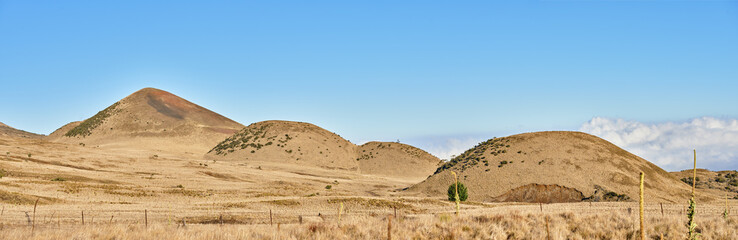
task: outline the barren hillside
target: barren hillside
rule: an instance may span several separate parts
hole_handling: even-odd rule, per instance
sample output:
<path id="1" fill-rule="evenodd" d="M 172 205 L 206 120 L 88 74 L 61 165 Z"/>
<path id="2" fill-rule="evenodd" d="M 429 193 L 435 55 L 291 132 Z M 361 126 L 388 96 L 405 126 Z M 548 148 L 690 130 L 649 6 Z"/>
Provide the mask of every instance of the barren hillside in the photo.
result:
<path id="1" fill-rule="evenodd" d="M 142 148 L 166 151 L 184 151 L 192 153 L 204 153 L 219 141 L 240 129 L 243 125 L 163 90 L 151 88 L 144 88 L 115 103 L 91 117 L 79 123 L 70 123 L 50 135 L 49 140 L 91 146 L 105 146 Z"/>
<path id="2" fill-rule="evenodd" d="M 353 171 L 368 174 L 407 178 L 419 181 L 430 175 L 438 165 L 439 159 L 421 150 L 405 144 L 393 143 L 372 142 L 358 146 L 329 131 L 309 123 L 285 121 L 265 121 L 252 124 L 228 138 L 216 146 L 206 155 L 207 159 L 275 162 L 279 162 L 333 169 L 339 169 Z"/>
<path id="3" fill-rule="evenodd" d="M 32 133 L 14 128 L 0 122 L 0 135 L 9 137 L 26 138 L 38 139 L 44 137 L 43 135 Z"/>
<path id="4" fill-rule="evenodd" d="M 451 171 L 458 172 L 461 181 L 468 187 L 471 200 L 494 201 L 548 202 L 594 201 L 625 201 L 638 198 L 638 186 L 639 172 L 643 171 L 646 175 L 645 179 L 646 195 L 652 201 L 677 202 L 687 198 L 690 193 L 689 186 L 655 165 L 600 138 L 580 132 L 536 132 L 515 135 L 507 137 L 490 139 L 467 151 L 438 168 L 435 174 L 424 181 L 412 187 L 409 191 L 418 191 L 429 195 L 444 196 L 447 189 L 453 180 Z M 701 200 L 713 200 L 713 195 L 705 193 L 699 196 Z"/>
<path id="5" fill-rule="evenodd" d="M 440 160 L 436 157 L 422 150 L 406 144 L 387 142 L 370 142 L 359 146 L 357 150 L 359 167 L 362 173 L 378 175 L 395 176 L 401 176 L 421 180 L 427 178 L 439 166 Z"/>

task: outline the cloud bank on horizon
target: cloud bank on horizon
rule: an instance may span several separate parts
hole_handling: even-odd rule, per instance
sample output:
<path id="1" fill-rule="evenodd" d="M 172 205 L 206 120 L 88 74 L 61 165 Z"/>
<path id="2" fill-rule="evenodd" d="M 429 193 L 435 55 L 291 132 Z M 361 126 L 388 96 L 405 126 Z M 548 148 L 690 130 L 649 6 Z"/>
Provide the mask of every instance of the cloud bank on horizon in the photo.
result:
<path id="1" fill-rule="evenodd" d="M 437 157 L 443 160 L 449 160 L 454 156 L 458 155 L 484 141 L 492 137 L 488 137 L 486 135 L 465 135 L 443 136 L 426 136 L 407 139 L 403 142 L 420 148 Z"/>
<path id="2" fill-rule="evenodd" d="M 692 150 L 697 149 L 698 168 L 706 168 L 714 171 L 723 170 L 738 170 L 738 119 L 730 119 L 710 117 L 697 118 L 682 122 L 666 122 L 648 123 L 612 118 L 596 117 L 580 126 L 579 130 L 600 137 L 669 171 L 678 171 L 692 168 Z M 447 136 L 441 136 L 410 139 L 409 144 L 417 146 L 442 159 L 449 159 L 453 156 L 460 154 L 494 135 L 490 134 L 485 135 Z"/>
<path id="3" fill-rule="evenodd" d="M 580 131 L 600 137 L 669 171 L 677 171 L 692 168 L 692 150 L 697 149 L 697 167 L 713 170 L 738 170 L 738 156 L 736 152 L 738 148 L 738 119 L 725 119 L 710 117 L 695 118 L 684 122 L 672 122 L 646 123 L 621 119 L 595 117 L 580 127 Z"/>

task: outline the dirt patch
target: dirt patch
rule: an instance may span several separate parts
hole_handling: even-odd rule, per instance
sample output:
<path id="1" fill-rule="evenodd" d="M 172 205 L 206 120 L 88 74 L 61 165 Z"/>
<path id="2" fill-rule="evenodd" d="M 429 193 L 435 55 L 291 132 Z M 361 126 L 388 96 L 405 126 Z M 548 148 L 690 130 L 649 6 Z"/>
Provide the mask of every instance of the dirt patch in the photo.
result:
<path id="1" fill-rule="evenodd" d="M 150 95 L 148 96 L 147 97 L 147 104 L 152 107 L 160 113 L 173 118 L 178 119 L 184 119 L 184 118 L 180 112 L 174 109 L 170 108 L 166 102 L 160 97 L 155 97 Z"/>
<path id="2" fill-rule="evenodd" d="M 16 159 L 28 161 L 43 164 L 53 165 L 71 168 L 82 170 L 95 171 L 99 171 L 95 169 L 88 167 L 71 165 L 71 164 L 62 163 L 58 161 L 47 161 L 34 158 L 17 156 L 11 156 L 11 158 L 16 158 Z"/>
<path id="3" fill-rule="evenodd" d="M 266 201 L 265 203 L 282 206 L 299 206 L 300 204 L 301 203 L 295 200 L 285 199 L 283 200 L 278 200 Z"/>
<path id="4" fill-rule="evenodd" d="M 556 185 L 529 184 L 511 190 L 504 194 L 497 197 L 495 200 L 502 202 L 519 202 L 542 203 L 553 203 L 576 202 L 580 202 L 584 197 L 582 192 L 573 188 Z"/>
<path id="5" fill-rule="evenodd" d="M 233 181 L 239 181 L 242 180 L 238 178 L 228 174 L 211 172 L 212 171 L 200 171 L 200 173 L 206 175 L 216 178 L 224 180 Z"/>

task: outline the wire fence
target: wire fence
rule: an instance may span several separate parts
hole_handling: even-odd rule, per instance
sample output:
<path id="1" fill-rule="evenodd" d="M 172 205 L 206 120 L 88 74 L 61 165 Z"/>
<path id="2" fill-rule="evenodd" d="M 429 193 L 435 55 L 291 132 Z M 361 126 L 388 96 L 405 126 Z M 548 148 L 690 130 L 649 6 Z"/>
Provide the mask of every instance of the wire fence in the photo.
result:
<path id="1" fill-rule="evenodd" d="M 189 211 L 185 209 L 143 209 L 137 210 L 83 209 L 61 209 L 49 208 L 45 205 L 38 206 L 34 215 L 33 206 L 13 206 L 9 208 L 1 207 L 0 220 L 0 225 L 58 225 L 131 224 L 149 225 L 156 224 L 180 224 L 184 222 L 190 224 L 290 224 L 306 222 L 330 221 L 337 218 L 339 209 L 338 203 L 335 209 L 324 209 L 317 211 L 274 209 L 211 211 Z M 568 213 L 583 214 L 623 213 L 638 217 L 638 203 L 621 203 L 528 204 L 508 205 L 503 204 L 475 205 L 463 205 L 462 214 L 475 215 L 505 214 L 511 212 L 534 214 L 551 214 Z M 686 216 L 687 204 L 666 204 L 658 203 L 656 204 L 646 204 L 645 213 L 647 217 L 676 217 Z M 364 217 L 371 217 L 391 215 L 398 216 L 398 208 L 370 209 L 364 209 L 342 212 L 343 218 Z M 726 210 L 724 206 L 714 205 L 698 205 L 696 211 L 697 217 L 704 216 L 723 216 Z M 438 207 L 424 212 L 399 210 L 399 214 L 411 216 L 416 215 L 430 215 L 453 214 L 455 210 L 451 207 Z M 738 216 L 738 209 L 729 208 L 728 216 Z"/>

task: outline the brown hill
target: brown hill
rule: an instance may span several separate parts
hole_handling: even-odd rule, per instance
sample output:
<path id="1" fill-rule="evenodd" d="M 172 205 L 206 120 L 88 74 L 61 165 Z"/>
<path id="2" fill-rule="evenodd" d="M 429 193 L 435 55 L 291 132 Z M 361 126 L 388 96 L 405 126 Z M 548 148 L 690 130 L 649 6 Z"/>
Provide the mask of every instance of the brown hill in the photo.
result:
<path id="1" fill-rule="evenodd" d="M 207 159 L 277 162 L 319 167 L 323 168 L 356 171 L 362 173 L 414 179 L 421 180 L 430 175 L 438 165 L 439 159 L 421 150 L 405 144 L 373 142 L 358 146 L 329 131 L 309 123 L 285 121 L 265 121 L 252 124 L 242 129 L 210 150 L 206 156 Z"/>
<path id="2" fill-rule="evenodd" d="M 224 159 L 281 162 L 301 164 L 330 168 L 354 170 L 358 170 L 358 164 L 354 157 L 355 152 L 354 145 L 337 135 L 319 127 L 308 123 L 283 121 L 264 121 L 251 124 L 226 139 L 209 151 L 207 157 L 214 159 Z"/>
<path id="3" fill-rule="evenodd" d="M 358 147 L 357 152 L 360 172 L 368 174 L 391 176 L 402 176 L 420 180 L 424 179 L 434 172 L 441 162 L 438 158 L 422 150 L 412 146 L 400 143 L 384 142 L 368 142 Z"/>
<path id="4" fill-rule="evenodd" d="M 0 136 L 9 137 L 22 138 L 26 138 L 39 139 L 44 137 L 43 135 L 32 133 L 25 131 L 13 128 L 7 125 L 0 122 Z"/>
<path id="5" fill-rule="evenodd" d="M 243 125 L 163 90 L 151 88 L 144 88 L 126 97 L 78 124 L 71 123 L 57 130 L 49 139 L 55 141 L 73 143 L 79 143 L 87 145 L 122 146 L 169 151 L 185 151 L 195 153 L 202 153 L 224 138 L 239 130 Z"/>
<path id="6" fill-rule="evenodd" d="M 445 196 L 448 187 L 453 181 L 451 171 L 458 172 L 460 180 L 469 188 L 469 199 L 487 201 L 552 202 L 569 202 L 582 196 L 578 201 L 608 201 L 638 199 L 639 172 L 643 171 L 646 175 L 646 194 L 648 201 L 662 201 L 673 202 L 687 199 L 690 192 L 689 186 L 655 165 L 616 146 L 600 138 L 580 132 L 534 132 L 493 139 L 484 142 L 456 157 L 437 169 L 434 175 L 409 189 L 435 196 Z M 713 195 L 701 195 L 701 199 L 712 199 Z"/>
<path id="7" fill-rule="evenodd" d="M 695 188 L 711 192 L 718 195 L 723 196 L 727 193 L 730 198 L 738 199 L 738 171 L 712 171 L 704 169 L 697 169 L 697 179 Z M 670 172 L 673 176 L 687 184 L 692 185 L 693 170 L 685 170 L 678 172 Z"/>

